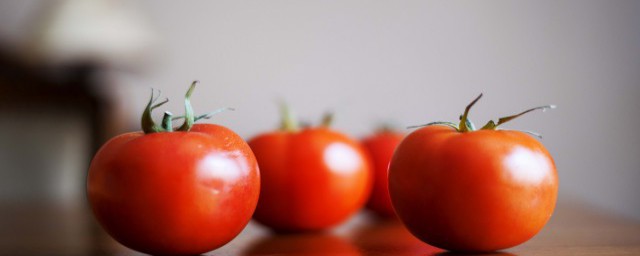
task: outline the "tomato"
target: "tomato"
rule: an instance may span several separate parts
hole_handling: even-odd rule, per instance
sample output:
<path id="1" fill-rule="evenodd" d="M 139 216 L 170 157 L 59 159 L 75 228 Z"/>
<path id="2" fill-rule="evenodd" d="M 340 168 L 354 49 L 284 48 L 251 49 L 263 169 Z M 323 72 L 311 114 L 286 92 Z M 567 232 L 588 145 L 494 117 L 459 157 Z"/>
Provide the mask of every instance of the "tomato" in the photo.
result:
<path id="1" fill-rule="evenodd" d="M 501 124 L 530 111 L 553 107 L 548 106 L 531 109 L 517 115 L 499 119 L 497 124 L 492 121 L 477 131 L 467 120 L 468 111 L 479 97 L 466 108 L 459 126 L 449 123 L 437 122 L 412 132 L 399 145 L 392 159 L 389 172 L 389 186 L 392 202 L 397 214 L 410 231 L 421 240 L 434 246 L 455 251 L 485 252 L 508 248 L 525 242 L 542 229 L 553 213 L 558 191 L 558 177 L 554 162 L 549 153 L 539 141 L 522 132 L 495 129 Z"/>
<path id="2" fill-rule="evenodd" d="M 363 206 L 370 192 L 371 182 L 369 161 L 361 145 L 356 141 L 327 127 L 310 127 L 298 130 L 292 122 L 288 122 L 282 130 L 265 133 L 249 140 L 249 145 L 255 154 L 261 169 L 261 187 L 260 196 L 254 218 L 259 222 L 277 231 L 309 231 L 326 229 L 344 221 Z"/>
<path id="3" fill-rule="evenodd" d="M 369 154 L 371 160 L 374 180 L 372 191 L 366 206 L 381 216 L 386 217 L 395 217 L 395 213 L 390 199 L 388 187 L 388 168 L 395 149 L 403 138 L 404 134 L 387 129 L 382 129 L 373 135 L 363 139 L 362 143 Z"/>
<path id="4" fill-rule="evenodd" d="M 146 123 L 155 127 L 144 127 L 147 133 L 139 132 L 128 133 L 115 137 L 103 145 L 92 161 L 87 178 L 87 193 L 94 215 L 103 228 L 116 240 L 131 249 L 150 254 L 199 254 L 218 248 L 233 239 L 249 222 L 258 200 L 260 180 L 257 162 L 247 143 L 233 131 L 222 126 L 210 124 L 196 124 L 184 131 L 171 131 L 170 125 L 163 128 L 155 126 L 150 118 L 150 110 L 160 105 L 151 106 L 152 100 L 145 111 Z M 187 119 L 193 118 L 187 110 Z M 186 98 L 193 89 L 193 84 Z"/>

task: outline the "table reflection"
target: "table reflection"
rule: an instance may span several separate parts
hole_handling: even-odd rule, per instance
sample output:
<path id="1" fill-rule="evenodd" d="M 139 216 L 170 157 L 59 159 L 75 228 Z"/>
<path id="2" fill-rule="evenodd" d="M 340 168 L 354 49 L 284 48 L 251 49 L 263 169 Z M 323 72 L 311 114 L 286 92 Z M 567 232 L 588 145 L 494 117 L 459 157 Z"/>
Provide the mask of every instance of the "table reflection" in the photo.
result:
<path id="1" fill-rule="evenodd" d="M 515 254 L 504 252 L 498 252 L 478 253 L 466 253 L 448 252 L 439 252 L 441 253 L 437 253 L 433 256 L 515 256 Z"/>
<path id="2" fill-rule="evenodd" d="M 399 255 L 432 255 L 443 250 L 424 243 L 413 236 L 402 224 L 399 220 L 395 219 L 388 220 L 380 219 L 370 219 L 369 223 L 356 228 L 353 234 L 353 243 L 368 254 Z"/>
<path id="3" fill-rule="evenodd" d="M 243 255 L 272 255 L 277 254 L 290 255 L 363 255 L 359 252 L 358 248 L 342 237 L 327 233 L 304 233 L 302 234 L 276 234 L 265 237 L 250 245 Z"/>
<path id="4" fill-rule="evenodd" d="M 411 235 L 399 221 L 386 221 L 378 219 L 365 210 L 346 223 L 324 233 L 276 234 L 252 221 L 238 237 L 226 245 L 204 255 L 420 255 L 424 256 L 493 255 L 501 256 L 520 255 L 640 255 L 640 225 L 636 222 L 613 218 L 580 205 L 563 203 L 556 212 L 548 226 L 538 235 L 528 242 L 503 252 L 480 254 L 453 253 L 429 246 Z M 71 207 L 48 207 L 32 205 L 0 205 L 0 255 L 143 255 L 124 247 L 109 237 L 94 221 L 87 206 Z"/>

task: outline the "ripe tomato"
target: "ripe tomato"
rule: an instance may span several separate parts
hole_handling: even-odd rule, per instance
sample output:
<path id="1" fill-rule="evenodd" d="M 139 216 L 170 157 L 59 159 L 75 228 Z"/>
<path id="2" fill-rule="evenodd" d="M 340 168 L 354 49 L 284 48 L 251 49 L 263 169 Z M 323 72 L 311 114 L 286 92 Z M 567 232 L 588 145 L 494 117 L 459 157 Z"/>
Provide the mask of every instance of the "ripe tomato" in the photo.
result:
<path id="1" fill-rule="evenodd" d="M 325 127 L 297 129 L 291 118 L 285 118 L 287 125 L 284 125 L 283 130 L 266 133 L 249 140 L 249 145 L 255 154 L 261 169 L 261 190 L 257 208 L 254 217 L 257 221 L 278 231 L 307 231 L 325 229 L 344 221 L 363 206 L 370 192 L 370 166 L 365 152 L 359 143 L 340 133 Z"/>
<path id="2" fill-rule="evenodd" d="M 196 124 L 184 131 L 172 131 L 170 126 L 160 128 L 154 125 L 149 114 L 152 109 L 162 104 L 151 106 L 152 100 L 147 108 L 145 123 L 156 127 L 144 127 L 149 133 L 137 132 L 120 135 L 107 142 L 94 157 L 89 170 L 87 182 L 87 193 L 94 215 L 103 228 L 116 240 L 131 249 L 150 254 L 199 254 L 221 247 L 239 234 L 249 221 L 257 203 L 259 192 L 259 173 L 255 158 L 246 142 L 234 132 L 222 126 L 209 124 Z M 186 119 L 193 118 L 188 110 Z M 187 95 L 187 100 L 192 90 L 193 86 Z"/>
<path id="3" fill-rule="evenodd" d="M 366 138 L 362 141 L 362 143 L 369 154 L 371 160 L 374 180 L 372 192 L 367 203 L 367 207 L 381 216 L 386 217 L 395 217 L 395 212 L 391 203 L 388 187 L 388 168 L 395 149 L 404 137 L 404 134 L 387 129 L 382 129 L 373 135 Z"/>
<path id="4" fill-rule="evenodd" d="M 479 97 L 466 110 L 458 126 L 448 123 L 437 122 L 431 124 L 445 124 L 451 127 L 437 125 L 421 128 L 408 135 L 397 148 L 390 165 L 389 178 L 390 195 L 396 212 L 403 222 L 416 237 L 433 246 L 455 251 L 473 251 L 482 252 L 504 249 L 523 243 L 532 237 L 544 226 L 551 216 L 555 206 L 558 188 L 558 177 L 553 159 L 543 145 L 537 140 L 522 132 L 494 129 L 499 125 L 532 110 L 553 107 L 548 106 L 531 109 L 520 114 L 500 119 L 497 124 L 491 121 L 480 130 L 474 130 L 467 118 L 468 110 Z"/>

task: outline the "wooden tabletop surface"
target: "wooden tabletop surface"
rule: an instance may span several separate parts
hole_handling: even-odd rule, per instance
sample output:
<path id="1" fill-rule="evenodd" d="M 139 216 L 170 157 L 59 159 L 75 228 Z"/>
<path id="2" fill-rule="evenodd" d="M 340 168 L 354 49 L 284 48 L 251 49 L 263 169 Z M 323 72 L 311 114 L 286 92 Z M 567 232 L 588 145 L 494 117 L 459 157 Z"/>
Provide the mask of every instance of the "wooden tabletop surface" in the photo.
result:
<path id="1" fill-rule="evenodd" d="M 206 255 L 401 255 L 461 255 L 446 252 L 427 245 L 416 239 L 397 221 L 380 221 L 369 213 L 364 212 L 359 214 L 346 223 L 330 231 L 321 233 L 290 235 L 275 235 L 260 225 L 252 222 L 237 238 L 223 247 Z M 60 206 L 49 206 L 15 205 L 0 205 L 0 255 L 141 255 L 120 245 L 114 241 L 97 226 L 86 207 Z M 552 219 L 544 229 L 533 239 L 519 246 L 489 255 L 640 255 L 640 222 L 613 216 L 605 211 L 579 204 L 560 201 Z"/>

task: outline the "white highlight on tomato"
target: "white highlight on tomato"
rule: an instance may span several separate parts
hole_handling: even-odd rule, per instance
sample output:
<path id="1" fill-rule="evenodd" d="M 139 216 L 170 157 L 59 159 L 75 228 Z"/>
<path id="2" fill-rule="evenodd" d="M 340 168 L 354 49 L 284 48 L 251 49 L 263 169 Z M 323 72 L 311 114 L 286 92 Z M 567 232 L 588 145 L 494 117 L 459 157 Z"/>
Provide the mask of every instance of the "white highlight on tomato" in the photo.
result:
<path id="1" fill-rule="evenodd" d="M 216 187 L 216 184 L 223 184 L 228 185 L 233 184 L 242 177 L 246 175 L 245 170 L 248 170 L 244 156 L 241 152 L 237 151 L 231 152 L 219 152 L 210 154 L 199 163 L 197 171 L 198 179 L 205 181 L 206 184 L 211 187 Z M 218 187 L 214 193 L 219 193 L 219 189 Z M 225 190 L 229 188 L 221 188 Z"/>
<path id="2" fill-rule="evenodd" d="M 344 143 L 336 142 L 328 146 L 325 150 L 323 158 L 325 163 L 331 168 L 331 170 L 340 174 L 351 174 L 357 171 L 362 164 L 362 160 L 359 155 L 352 147 Z"/>
<path id="3" fill-rule="evenodd" d="M 548 177 L 552 167 L 552 163 L 542 154 L 538 152 L 532 151 L 522 147 L 516 147 L 507 157 L 504 163 L 510 172 L 511 177 L 516 180 L 525 183 L 533 183 L 535 184 L 543 182 L 546 177 Z"/>

